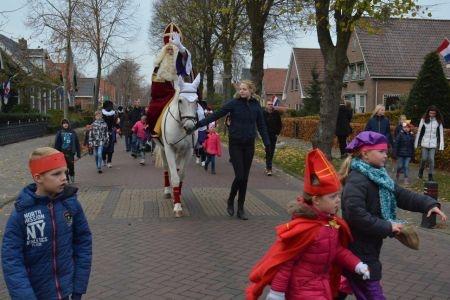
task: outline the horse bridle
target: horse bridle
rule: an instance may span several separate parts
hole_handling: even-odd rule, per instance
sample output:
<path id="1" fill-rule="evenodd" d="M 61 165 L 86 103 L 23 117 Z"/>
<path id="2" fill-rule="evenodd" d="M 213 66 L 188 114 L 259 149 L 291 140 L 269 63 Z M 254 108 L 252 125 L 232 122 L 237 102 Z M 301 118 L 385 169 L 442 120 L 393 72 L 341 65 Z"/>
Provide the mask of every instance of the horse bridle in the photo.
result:
<path id="1" fill-rule="evenodd" d="M 168 111 L 168 112 L 175 121 L 181 126 L 182 126 L 182 121 L 185 120 L 192 120 L 194 124 L 197 124 L 198 120 L 198 116 L 197 114 L 194 116 L 185 116 L 181 115 L 181 112 L 179 108 L 179 103 L 178 106 L 178 115 L 179 119 L 176 118 L 172 113 L 170 109 L 170 105 L 169 104 Z M 165 133 L 164 136 L 164 137 L 166 144 L 172 145 L 172 146 L 177 144 L 189 135 L 189 134 L 186 133 L 183 137 L 176 142 L 174 143 L 168 143 Z M 190 134 L 192 137 L 192 146 L 194 149 L 194 138 L 193 133 Z M 165 118 L 165 124 L 163 125 L 166 125 L 167 118 L 166 120 Z M 166 127 L 167 126 L 164 126 L 164 130 Z"/>

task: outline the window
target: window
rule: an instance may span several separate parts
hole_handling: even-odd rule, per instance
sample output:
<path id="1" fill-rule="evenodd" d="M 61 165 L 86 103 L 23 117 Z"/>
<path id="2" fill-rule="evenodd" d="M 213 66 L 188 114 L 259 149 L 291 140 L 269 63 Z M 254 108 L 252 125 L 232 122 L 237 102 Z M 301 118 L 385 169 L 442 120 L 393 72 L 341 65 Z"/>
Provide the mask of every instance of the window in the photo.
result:
<path id="1" fill-rule="evenodd" d="M 344 82 L 348 82 L 350 77 L 350 71 L 349 66 L 347 66 L 346 71 L 345 71 L 343 80 Z"/>
<path id="2" fill-rule="evenodd" d="M 365 72 L 365 67 L 364 63 L 359 63 L 358 66 L 358 75 L 359 79 L 360 79 L 364 80 L 366 75 Z"/>
<path id="3" fill-rule="evenodd" d="M 354 94 L 348 94 L 344 96 L 345 101 L 349 101 L 351 104 L 352 109 L 355 110 L 356 104 L 356 95 Z"/>
<path id="4" fill-rule="evenodd" d="M 360 113 L 364 113 L 365 112 L 366 102 L 366 95 L 359 95 L 359 98 L 357 103 L 357 107 L 355 107 L 356 112 Z"/>
<path id="5" fill-rule="evenodd" d="M 395 110 L 399 108 L 400 104 L 400 99 L 401 95 L 399 94 L 384 94 L 383 97 L 383 103 L 388 111 Z"/>
<path id="6" fill-rule="evenodd" d="M 350 71 L 351 80 L 356 80 L 357 78 L 357 73 L 356 66 L 355 64 L 351 64 L 349 67 Z"/>
<path id="7" fill-rule="evenodd" d="M 299 82 L 298 78 L 295 78 L 295 91 L 298 91 L 299 89 Z"/>

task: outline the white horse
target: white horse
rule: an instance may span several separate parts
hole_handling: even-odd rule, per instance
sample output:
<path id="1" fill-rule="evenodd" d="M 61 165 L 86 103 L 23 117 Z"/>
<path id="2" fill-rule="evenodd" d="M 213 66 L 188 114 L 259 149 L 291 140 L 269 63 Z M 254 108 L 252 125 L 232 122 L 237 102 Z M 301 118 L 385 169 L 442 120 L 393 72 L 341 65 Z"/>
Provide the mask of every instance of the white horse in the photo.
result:
<path id="1" fill-rule="evenodd" d="M 171 198 L 170 185 L 173 189 L 174 214 L 177 218 L 183 216 L 181 201 L 181 189 L 186 167 L 193 154 L 193 150 L 197 142 L 197 131 L 187 135 L 187 131 L 192 132 L 197 122 L 197 106 L 198 98 L 196 93 L 200 80 L 199 74 L 193 83 L 186 83 L 181 79 L 178 80 L 179 90 L 177 89 L 174 99 L 169 105 L 167 110 L 163 113 L 161 127 L 161 139 L 156 141 L 159 147 L 157 154 L 161 155 L 164 169 L 164 194 L 165 198 Z"/>

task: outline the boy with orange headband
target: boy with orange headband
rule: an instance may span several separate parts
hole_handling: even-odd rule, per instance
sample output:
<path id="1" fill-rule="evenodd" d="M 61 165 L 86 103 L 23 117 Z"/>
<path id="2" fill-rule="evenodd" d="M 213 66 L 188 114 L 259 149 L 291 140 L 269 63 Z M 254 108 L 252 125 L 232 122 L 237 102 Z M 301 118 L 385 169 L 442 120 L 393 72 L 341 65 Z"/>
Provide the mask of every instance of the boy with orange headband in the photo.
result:
<path id="1" fill-rule="evenodd" d="M 344 269 L 357 274 L 357 276 L 365 280 L 370 278 L 370 273 L 367 265 L 345 248 L 351 240 L 350 231 L 345 221 L 336 216 L 340 205 L 341 184 L 334 168 L 318 148 L 307 154 L 304 181 L 304 195 L 289 205 L 288 211 L 293 215 L 292 221 L 281 225 L 276 228 L 277 234 L 277 240 L 262 259 L 253 269 L 250 275 L 251 284 L 246 291 L 246 300 L 256 300 L 262 293 L 265 286 L 270 284 L 271 288 L 265 300 L 304 299 L 310 299 L 331 300 L 338 295 L 341 270 Z"/>
<path id="2" fill-rule="evenodd" d="M 12 299 L 70 299 L 81 299 L 82 294 L 86 293 L 91 268 L 92 252 L 92 236 L 82 208 L 77 199 L 77 188 L 67 185 L 66 173 L 67 167 L 64 154 L 50 147 L 45 147 L 34 150 L 30 157 L 29 168 L 35 183 L 29 185 L 22 190 L 15 202 L 15 209 L 12 213 L 7 223 L 3 239 L 2 250 L 2 264 L 5 281 Z"/>

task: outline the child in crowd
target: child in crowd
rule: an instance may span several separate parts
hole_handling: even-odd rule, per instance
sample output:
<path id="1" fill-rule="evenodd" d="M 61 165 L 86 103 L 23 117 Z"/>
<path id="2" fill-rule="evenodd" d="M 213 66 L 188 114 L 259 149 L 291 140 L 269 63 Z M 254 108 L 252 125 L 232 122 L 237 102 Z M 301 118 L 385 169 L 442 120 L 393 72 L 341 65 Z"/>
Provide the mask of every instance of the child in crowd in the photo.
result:
<path id="1" fill-rule="evenodd" d="M 271 284 L 271 289 L 265 300 L 304 299 L 331 299 L 338 295 L 340 276 L 342 268 L 357 274 L 358 278 L 369 279 L 370 275 L 367 265 L 345 248 L 351 240 L 350 230 L 345 222 L 336 215 L 340 206 L 341 185 L 338 177 L 333 167 L 320 150 L 316 149 L 307 154 L 304 180 L 304 195 L 289 205 L 288 211 L 293 215 L 293 220 L 277 227 L 277 240 L 260 262 L 256 264 L 250 275 L 251 285 L 246 289 L 247 300 L 257 299 L 261 294 L 265 286 Z"/>
<path id="2" fill-rule="evenodd" d="M 74 164 L 75 160 L 81 158 L 80 145 L 77 134 L 71 129 L 69 120 L 64 118 L 61 122 L 62 128 L 56 134 L 54 147 L 63 153 L 66 160 L 67 166 L 67 175 L 66 173 L 68 183 L 74 183 L 75 179 L 75 175 Z"/>
<path id="3" fill-rule="evenodd" d="M 147 130 L 148 128 L 147 119 L 146 115 L 142 115 L 144 116 L 141 116 L 141 120 L 136 122 L 133 126 L 132 129 L 133 134 L 135 134 L 137 139 L 137 147 L 138 153 L 141 159 L 140 161 L 140 165 L 145 165 L 145 149 L 146 143 L 149 137 L 148 136 Z"/>
<path id="4" fill-rule="evenodd" d="M 2 264 L 4 277 L 11 299 L 19 299 L 81 299 L 82 294 L 86 293 L 91 269 L 92 253 L 92 236 L 82 208 L 77 198 L 77 188 L 67 185 L 66 172 L 67 168 L 64 154 L 55 149 L 48 147 L 35 149 L 30 157 L 29 167 L 34 183 L 27 186 L 22 190 L 15 202 L 15 209 L 10 216 L 3 236 L 2 253 Z"/>
<path id="5" fill-rule="evenodd" d="M 209 132 L 207 138 L 204 143 L 203 146 L 205 150 L 207 156 L 204 168 L 207 172 L 209 163 L 211 163 L 211 174 L 216 174 L 215 167 L 215 160 L 216 156 L 220 157 L 222 154 L 222 150 L 220 137 L 216 131 L 214 126 L 209 126 Z"/>
<path id="6" fill-rule="evenodd" d="M 102 160 L 103 148 L 108 145 L 109 141 L 109 137 L 107 125 L 105 121 L 103 120 L 101 111 L 95 111 L 95 120 L 92 124 L 92 129 L 89 134 L 89 145 L 93 150 L 95 157 L 98 173 L 102 173 Z"/>
<path id="7" fill-rule="evenodd" d="M 349 249 L 357 256 L 367 262 L 371 273 L 370 280 L 363 281 L 360 277 L 349 273 L 345 274 L 357 299 L 374 299 L 381 300 L 385 299 L 381 285 L 382 269 L 381 262 L 379 258 L 384 238 L 394 236 L 404 232 L 404 221 L 397 219 L 396 207 L 411 211 L 425 213 L 429 216 L 433 213 L 439 214 L 444 222 L 447 218 L 439 208 L 439 204 L 431 197 L 410 191 L 399 186 L 390 178 L 385 168 L 388 146 L 388 140 L 384 135 L 369 131 L 360 132 L 348 145 L 346 150 L 352 153 L 344 162 L 341 169 L 341 179 L 344 184 L 342 203 L 342 216 L 348 223 L 354 239 L 349 245 Z"/>
<path id="8" fill-rule="evenodd" d="M 395 155 L 397 158 L 397 167 L 396 178 L 397 182 L 399 181 L 401 172 L 404 174 L 404 185 L 409 185 L 410 184 L 408 176 L 409 174 L 409 164 L 415 153 L 414 148 L 414 141 L 415 141 L 413 133 L 411 132 L 412 126 L 409 122 L 405 122 L 402 124 L 402 128 L 397 134 L 395 141 Z"/>

